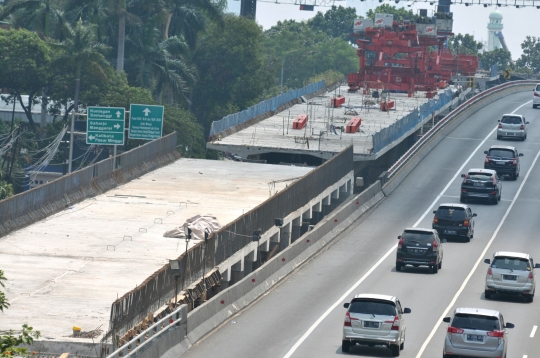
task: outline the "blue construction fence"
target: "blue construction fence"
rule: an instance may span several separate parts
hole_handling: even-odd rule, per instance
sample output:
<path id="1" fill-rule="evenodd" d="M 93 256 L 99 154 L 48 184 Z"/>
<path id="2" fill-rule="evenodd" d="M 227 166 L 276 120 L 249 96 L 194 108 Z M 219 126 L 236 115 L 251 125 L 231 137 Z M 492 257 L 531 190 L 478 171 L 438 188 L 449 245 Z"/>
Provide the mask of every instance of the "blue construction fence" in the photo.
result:
<path id="1" fill-rule="evenodd" d="M 213 121 L 210 130 L 210 136 L 212 136 L 234 126 L 245 122 L 257 116 L 270 111 L 275 111 L 280 106 L 299 97 L 313 93 L 325 87 L 325 81 L 321 79 L 321 81 L 310 84 L 302 88 L 288 91 L 277 96 L 250 107 L 240 112 L 229 115 L 217 121 Z"/>
<path id="2" fill-rule="evenodd" d="M 432 99 L 412 111 L 412 112 L 398 120 L 390 126 L 379 131 L 373 135 L 373 152 L 377 153 L 388 145 L 404 136 L 409 131 L 414 128 L 417 124 L 421 123 L 433 113 L 452 101 L 452 91 L 449 89 L 439 94 L 437 99 Z"/>

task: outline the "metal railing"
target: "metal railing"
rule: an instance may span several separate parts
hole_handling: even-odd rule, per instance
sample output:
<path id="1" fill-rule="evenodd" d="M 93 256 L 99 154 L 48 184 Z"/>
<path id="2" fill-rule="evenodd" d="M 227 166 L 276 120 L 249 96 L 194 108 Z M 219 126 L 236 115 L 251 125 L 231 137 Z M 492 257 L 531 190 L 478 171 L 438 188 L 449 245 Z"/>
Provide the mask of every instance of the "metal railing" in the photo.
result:
<path id="1" fill-rule="evenodd" d="M 422 122 L 433 113 L 439 110 L 452 101 L 452 93 L 449 89 L 439 94 L 437 99 L 432 99 L 415 109 L 407 115 L 401 118 L 388 127 L 376 132 L 373 136 L 373 152 L 377 153 L 386 147 L 391 143 L 399 139 L 418 124 Z"/>
<path id="2" fill-rule="evenodd" d="M 397 172 L 435 135 L 458 115 L 459 115 L 469 107 L 491 95 L 500 91 L 513 87 L 537 84 L 533 81 L 513 81 L 492 88 L 482 92 L 466 101 L 453 110 L 427 132 L 395 163 L 390 167 L 387 173 L 387 178 L 384 180 L 388 180 Z"/>
<path id="3" fill-rule="evenodd" d="M 273 111 L 280 106 L 290 101 L 305 95 L 310 94 L 324 88 L 325 84 L 324 79 L 306 86 L 300 89 L 290 90 L 277 96 L 250 107 L 240 112 L 228 115 L 222 119 L 217 121 L 213 121 L 210 130 L 210 137 L 227 129 L 247 121 L 257 116 L 270 111 Z"/>
<path id="4" fill-rule="evenodd" d="M 164 317 L 131 339 L 108 356 L 106 358 L 121 358 L 134 357 L 143 349 L 155 338 L 164 333 L 169 329 L 173 327 L 180 327 L 180 324 L 186 324 L 186 330 L 187 328 L 187 309 L 186 305 L 182 305 L 178 309 Z"/>

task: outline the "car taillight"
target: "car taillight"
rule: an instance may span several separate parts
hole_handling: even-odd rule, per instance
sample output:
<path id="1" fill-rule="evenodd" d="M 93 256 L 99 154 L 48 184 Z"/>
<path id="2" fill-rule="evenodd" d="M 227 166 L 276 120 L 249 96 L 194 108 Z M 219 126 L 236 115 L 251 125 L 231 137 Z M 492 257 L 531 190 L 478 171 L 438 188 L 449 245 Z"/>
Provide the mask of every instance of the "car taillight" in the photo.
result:
<path id="1" fill-rule="evenodd" d="M 529 282 L 533 282 L 532 281 L 534 278 L 532 271 L 530 272 L 529 273 L 527 281 Z"/>
<path id="2" fill-rule="evenodd" d="M 403 238 L 401 238 L 398 243 L 398 249 L 402 249 L 403 242 Z"/>
<path id="3" fill-rule="evenodd" d="M 433 219 L 433 224 L 437 224 L 438 222 L 438 218 L 435 216 Z"/>
<path id="4" fill-rule="evenodd" d="M 396 315 L 393 322 L 391 329 L 392 330 L 399 330 L 399 316 Z"/>
<path id="5" fill-rule="evenodd" d="M 525 126 L 523 124 L 520 126 L 520 130 L 524 130 L 525 128 Z"/>
<path id="6" fill-rule="evenodd" d="M 493 185 L 495 186 L 496 184 L 495 177 L 493 176 L 491 177 Z"/>
<path id="7" fill-rule="evenodd" d="M 512 165 L 515 166 L 517 166 L 517 158 L 514 158 L 513 162 L 512 160 Z"/>
<path id="8" fill-rule="evenodd" d="M 502 331 L 490 331 L 492 332 L 487 332 L 487 335 L 491 337 L 503 338 L 504 336 L 504 332 Z"/>
<path id="9" fill-rule="evenodd" d="M 351 326 L 351 321 L 349 312 L 347 312 L 345 318 L 344 322 L 344 326 L 352 327 Z"/>
<path id="10" fill-rule="evenodd" d="M 449 326 L 447 332 L 450 333 L 461 334 L 465 332 L 463 331 L 465 330 L 461 329 L 455 327 Z"/>
<path id="11" fill-rule="evenodd" d="M 502 128 L 502 124 L 500 123 L 499 122 L 498 128 Z"/>
<path id="12" fill-rule="evenodd" d="M 486 164 L 489 163 L 489 159 L 488 156 L 486 156 L 485 161 Z"/>
<path id="13" fill-rule="evenodd" d="M 464 177 L 463 183 L 467 183 L 466 182 L 468 179 L 468 174 L 466 174 L 465 179 Z"/>
<path id="14" fill-rule="evenodd" d="M 492 272 L 491 268 L 488 268 L 487 274 L 487 278 L 492 278 Z"/>
<path id="15" fill-rule="evenodd" d="M 463 223 L 464 228 L 465 227 L 468 227 L 469 225 L 469 220 L 467 219 L 465 219 Z"/>
<path id="16" fill-rule="evenodd" d="M 434 240 L 432 244 L 432 248 L 434 252 L 438 251 L 438 246 L 436 241 Z"/>
<path id="17" fill-rule="evenodd" d="M 539 97 L 540 97 L 540 93 L 536 92 L 534 92 L 534 96 Z"/>
<path id="18" fill-rule="evenodd" d="M 468 190 L 462 189 L 462 193 L 466 193 L 467 191 Z"/>

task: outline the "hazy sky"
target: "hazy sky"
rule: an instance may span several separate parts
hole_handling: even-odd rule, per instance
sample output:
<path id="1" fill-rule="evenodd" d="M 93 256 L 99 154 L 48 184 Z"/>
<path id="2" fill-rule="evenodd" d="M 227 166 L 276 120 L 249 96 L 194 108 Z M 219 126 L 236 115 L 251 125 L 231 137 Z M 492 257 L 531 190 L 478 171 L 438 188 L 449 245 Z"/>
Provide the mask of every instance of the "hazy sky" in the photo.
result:
<path id="1" fill-rule="evenodd" d="M 514 60 L 520 57 L 522 52 L 520 45 L 527 35 L 539 37 L 540 33 L 538 24 L 540 20 L 540 10 L 533 7 L 520 8 L 510 7 L 498 7 L 499 11 L 503 14 L 503 34 Z M 454 33 L 470 34 L 475 36 L 476 40 L 487 42 L 487 25 L 489 21 L 489 14 L 495 10 L 495 6 L 485 8 L 481 5 L 468 6 L 462 5 L 452 5 L 451 10 L 454 14 Z M 299 21 L 311 18 L 319 11 L 326 12 L 328 7 L 315 7 L 315 11 L 299 11 L 299 5 L 290 5 L 295 0 L 281 0 L 281 4 L 259 1 L 257 3 L 257 21 L 264 29 L 268 29 L 279 21 L 290 19 Z M 357 0 L 348 0 L 346 1 L 335 1 L 336 5 L 356 7 L 358 15 L 364 15 L 370 8 L 374 8 L 379 5 L 379 1 L 368 0 L 364 2 Z M 434 10 L 435 6 L 423 2 L 415 3 L 406 9 L 412 9 L 416 13 L 418 9 L 423 8 Z M 240 1 L 229 0 L 229 11 L 239 14 L 240 9 Z M 395 5 L 394 2 L 385 1 L 384 3 Z"/>

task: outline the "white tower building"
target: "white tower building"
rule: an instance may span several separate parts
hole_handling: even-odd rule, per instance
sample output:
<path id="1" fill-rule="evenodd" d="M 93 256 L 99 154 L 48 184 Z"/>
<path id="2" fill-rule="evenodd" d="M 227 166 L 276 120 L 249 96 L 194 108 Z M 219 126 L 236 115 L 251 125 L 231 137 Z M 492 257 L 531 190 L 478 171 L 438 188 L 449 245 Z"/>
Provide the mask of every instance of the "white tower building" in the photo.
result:
<path id="1" fill-rule="evenodd" d="M 490 21 L 488 25 L 488 40 L 487 51 L 492 51 L 497 49 L 502 48 L 499 38 L 496 36 L 496 32 L 499 32 L 503 30 L 503 26 L 502 19 L 503 21 L 503 16 L 501 12 L 495 9 L 489 16 Z"/>

